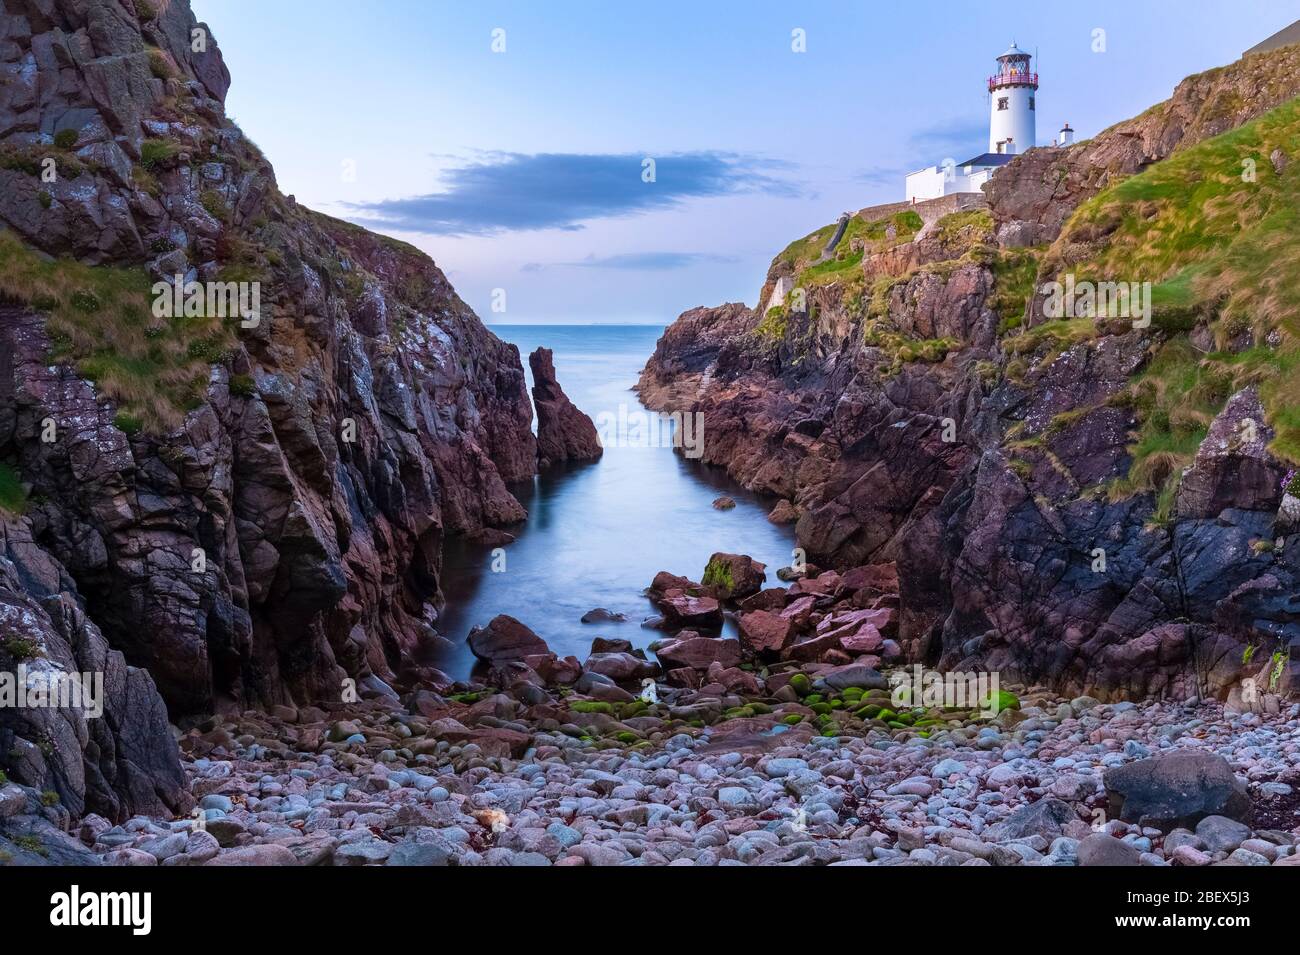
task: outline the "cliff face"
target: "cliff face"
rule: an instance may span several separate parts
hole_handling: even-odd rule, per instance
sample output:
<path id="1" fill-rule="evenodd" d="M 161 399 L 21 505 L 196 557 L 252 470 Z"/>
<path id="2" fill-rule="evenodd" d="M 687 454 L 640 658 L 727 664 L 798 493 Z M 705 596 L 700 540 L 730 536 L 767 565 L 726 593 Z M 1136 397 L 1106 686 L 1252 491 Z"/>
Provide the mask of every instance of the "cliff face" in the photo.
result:
<path id="1" fill-rule="evenodd" d="M 894 208 L 861 211 L 829 258 L 821 253 L 834 225 L 795 242 L 775 259 L 759 298 L 762 313 L 730 306 L 688 311 L 666 333 L 642 375 L 642 395 L 656 409 L 704 412 L 705 458 L 749 486 L 788 499 L 799 513 L 797 536 L 812 560 L 841 567 L 893 561 L 900 580 L 900 641 L 911 658 L 951 667 L 989 667 L 1007 675 L 1107 694 L 1227 695 L 1247 675 L 1284 688 L 1297 664 L 1287 662 L 1300 637 L 1300 551 L 1287 545 L 1300 501 L 1284 492 L 1297 456 L 1294 372 L 1300 313 L 1283 289 L 1296 283 L 1284 219 L 1296 196 L 1300 48 L 1289 47 L 1186 80 L 1168 102 L 1072 148 L 1031 150 L 998 172 L 985 191 L 989 208 L 960 211 L 932 222 Z M 1151 281 L 1155 314 L 1150 324 L 1108 316 L 1048 320 L 1043 284 L 1069 275 L 1085 281 Z"/>
<path id="2" fill-rule="evenodd" d="M 0 321 L 0 489 L 0 605 L 41 631 L 60 666 L 108 657 L 123 686 L 109 723 L 69 730 L 83 753 L 43 752 L 5 769 L 30 786 L 57 783 L 70 802 L 114 817 L 178 799 L 178 780 L 160 768 L 175 751 L 153 683 L 173 718 L 289 701 L 338 700 L 354 680 L 359 695 L 384 694 L 421 674 L 413 661 L 436 627 L 443 537 L 519 522 L 526 514 L 505 483 L 532 477 L 538 459 L 520 354 L 486 330 L 430 259 L 408 246 L 311 212 L 280 192 L 266 159 L 223 113 L 229 78 L 214 37 L 181 0 L 2 0 L 0 27 Z M 177 276 L 259 290 L 261 312 L 158 314 L 150 285 Z M 31 725 L 0 710 L 0 735 L 34 741 Z M 117 747 L 86 742 L 107 727 Z M 17 663 L 0 640 L 0 668 Z M 158 795 L 142 794 L 143 776 L 152 776 Z"/>

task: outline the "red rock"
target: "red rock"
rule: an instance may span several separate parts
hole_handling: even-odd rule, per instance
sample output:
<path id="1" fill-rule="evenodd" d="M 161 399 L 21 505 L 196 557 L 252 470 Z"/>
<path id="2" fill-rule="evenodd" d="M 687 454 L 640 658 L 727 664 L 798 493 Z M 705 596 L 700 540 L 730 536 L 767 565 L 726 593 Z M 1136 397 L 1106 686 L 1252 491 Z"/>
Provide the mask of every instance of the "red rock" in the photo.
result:
<path id="1" fill-rule="evenodd" d="M 669 685 L 693 689 L 698 688 L 700 681 L 700 671 L 689 667 L 681 667 L 668 670 L 665 675 L 665 680 Z"/>
<path id="2" fill-rule="evenodd" d="M 739 619 L 739 628 L 741 640 L 753 651 L 774 653 L 779 652 L 790 642 L 793 628 L 791 621 L 786 617 L 767 611 L 756 611 L 751 613 L 741 615 Z"/>
<path id="3" fill-rule="evenodd" d="M 717 598 L 725 600 L 743 598 L 756 594 L 760 591 L 766 578 L 765 565 L 745 555 L 718 552 L 712 555 L 705 570 L 702 582 Z"/>
<path id="4" fill-rule="evenodd" d="M 768 520 L 773 523 L 779 525 L 794 523 L 798 518 L 798 512 L 792 503 L 786 500 L 781 500 L 776 504 L 768 515 Z"/>
<path id="5" fill-rule="evenodd" d="M 761 610 L 774 611 L 782 609 L 786 605 L 787 595 L 787 589 L 783 587 L 765 588 L 739 602 L 738 607 L 741 612 L 749 612 Z"/>
<path id="6" fill-rule="evenodd" d="M 817 597 L 812 596 L 798 597 L 781 612 L 780 616 L 790 621 L 793 628 L 800 629 L 804 628 L 810 620 Z"/>
<path id="7" fill-rule="evenodd" d="M 848 570 L 843 574 L 843 584 L 846 589 L 855 591 L 868 590 L 878 594 L 888 593 L 897 594 L 899 590 L 899 582 L 896 564 L 891 563 L 855 567 Z"/>
<path id="8" fill-rule="evenodd" d="M 874 653 L 882 648 L 884 642 L 883 638 L 877 629 L 869 623 L 863 623 L 856 632 L 840 638 L 840 644 L 843 649 L 851 653 Z"/>
<path id="9" fill-rule="evenodd" d="M 707 679 L 712 683 L 721 684 L 729 692 L 753 696 L 761 695 L 763 689 L 753 674 L 735 667 L 725 667 L 720 663 L 716 661 L 709 666 L 707 673 Z"/>
<path id="10" fill-rule="evenodd" d="M 825 571 L 815 578 L 805 577 L 795 582 L 790 589 L 791 593 L 802 595 L 811 594 L 822 596 L 833 595 L 841 584 L 841 576 L 834 571 Z"/>
<path id="11" fill-rule="evenodd" d="M 604 675 L 617 682 L 624 682 L 657 676 L 660 668 L 655 664 L 627 652 L 604 652 L 591 654 L 583 666 L 583 670 Z"/>
<path id="12" fill-rule="evenodd" d="M 701 591 L 701 585 L 685 577 L 672 574 L 666 571 L 660 571 L 654 577 L 649 589 L 653 595 L 661 595 L 673 590 L 684 591 Z"/>
<path id="13" fill-rule="evenodd" d="M 716 599 L 706 596 L 692 596 L 682 591 L 668 591 L 656 602 L 665 617 L 665 626 L 671 629 L 686 627 L 698 627 L 704 629 L 713 629 L 721 626 L 723 619 L 720 604 Z"/>
<path id="14" fill-rule="evenodd" d="M 828 633 L 814 636 L 786 647 L 781 653 L 781 659 L 795 660 L 805 662 L 821 661 L 827 653 L 834 651 L 838 652 L 840 635 L 833 631 Z"/>
<path id="15" fill-rule="evenodd" d="M 680 638 L 660 644 L 655 651 L 657 657 L 667 665 L 699 669 L 705 669 L 715 661 L 725 667 L 737 666 L 741 659 L 739 642 L 732 638 L 713 638 L 693 635 L 684 639 Z"/>
<path id="16" fill-rule="evenodd" d="M 846 628 L 856 629 L 863 624 L 869 624 L 882 633 L 893 624 L 894 613 L 891 609 L 857 609 L 849 611 L 838 611 L 829 615 L 817 625 L 818 634 L 836 631 L 844 635 Z"/>
<path id="17" fill-rule="evenodd" d="M 590 461 L 598 459 L 604 453 L 596 429 L 590 418 L 571 403 L 557 382 L 551 349 L 539 348 L 528 357 L 534 380 L 532 392 L 538 420 L 537 445 L 539 469 L 568 461 Z"/>
<path id="18" fill-rule="evenodd" d="M 560 658 L 553 652 L 541 655 L 531 655 L 524 658 L 524 662 L 537 672 L 548 685 L 569 684 L 576 682 L 582 674 L 582 667 L 575 656 Z"/>
<path id="19" fill-rule="evenodd" d="M 503 614 L 496 617 L 485 627 L 471 629 L 468 638 L 469 646 L 477 657 L 491 663 L 496 663 L 511 660 L 521 660 L 528 656 L 550 652 L 545 641 L 525 625 L 513 617 Z"/>

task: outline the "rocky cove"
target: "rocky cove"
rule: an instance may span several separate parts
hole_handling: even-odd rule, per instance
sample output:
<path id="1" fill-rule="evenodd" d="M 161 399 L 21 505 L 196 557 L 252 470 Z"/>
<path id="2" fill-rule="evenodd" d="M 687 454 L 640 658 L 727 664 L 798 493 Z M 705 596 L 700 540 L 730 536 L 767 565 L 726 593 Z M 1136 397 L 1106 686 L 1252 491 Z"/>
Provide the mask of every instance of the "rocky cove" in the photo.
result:
<path id="1" fill-rule="evenodd" d="M 230 76 L 216 42 L 184 0 L 4 0 L 0 116 L 0 670 L 38 674 L 102 674 L 102 716 L 74 707 L 0 707 L 0 861 L 7 865 L 238 866 L 722 865 L 1289 866 L 1300 860 L 1300 706 L 1294 695 L 1300 604 L 1295 425 L 1287 380 L 1297 327 L 1286 309 L 1198 277 L 1227 269 L 1222 242 L 1171 243 L 1152 324 L 1048 319 L 1037 287 L 1066 268 L 1091 275 L 1181 229 L 1258 241 L 1247 227 L 1295 192 L 1300 47 L 1287 47 L 1184 81 L 1166 103 L 1073 147 L 1025 152 L 993 175 L 981 201 L 957 210 L 866 209 L 794 243 L 774 259 L 757 302 L 690 309 L 662 333 L 643 367 L 601 383 L 654 409 L 702 420 L 701 464 L 655 449 L 658 482 L 691 502 L 680 535 L 642 546 L 659 566 L 618 562 L 600 600 L 562 601 L 527 561 L 599 525 L 596 483 L 642 467 L 600 443 L 590 406 L 544 341 L 523 349 L 482 323 L 429 258 L 411 246 L 309 210 L 279 191 L 270 163 L 224 112 Z M 251 327 L 150 314 L 143 289 L 171 278 L 260 282 L 262 320 Z M 1240 223 L 1188 210 L 1176 189 L 1241 147 L 1262 155 L 1265 198 L 1236 197 Z M 999 675 L 996 697 L 933 702 L 898 694 L 896 675 L 914 668 Z M 507 568 L 495 584 L 485 567 L 499 550 Z"/>

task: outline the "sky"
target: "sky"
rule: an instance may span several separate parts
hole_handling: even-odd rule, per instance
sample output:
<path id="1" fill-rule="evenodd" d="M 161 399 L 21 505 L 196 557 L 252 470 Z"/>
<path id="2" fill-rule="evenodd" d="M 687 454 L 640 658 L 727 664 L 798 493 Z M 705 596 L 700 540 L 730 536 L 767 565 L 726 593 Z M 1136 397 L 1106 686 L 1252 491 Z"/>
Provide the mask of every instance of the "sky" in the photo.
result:
<path id="1" fill-rule="evenodd" d="M 488 0 L 193 0 L 194 12 L 212 28 L 234 78 L 226 109 L 273 162 L 281 189 L 311 207 L 410 242 L 432 255 L 466 301 L 489 323 L 668 323 L 687 308 L 733 301 L 755 303 L 770 261 L 788 243 L 864 206 L 902 199 L 905 172 L 986 151 L 989 107 L 985 80 L 1010 42 L 1038 55 L 1038 142 L 1047 144 L 1067 121 L 1083 139 L 1168 97 L 1182 77 L 1236 60 L 1242 51 L 1300 17 L 1300 0 L 1092 0 L 1088 3 L 980 4 L 965 2 L 710 0 L 492 2 Z"/>

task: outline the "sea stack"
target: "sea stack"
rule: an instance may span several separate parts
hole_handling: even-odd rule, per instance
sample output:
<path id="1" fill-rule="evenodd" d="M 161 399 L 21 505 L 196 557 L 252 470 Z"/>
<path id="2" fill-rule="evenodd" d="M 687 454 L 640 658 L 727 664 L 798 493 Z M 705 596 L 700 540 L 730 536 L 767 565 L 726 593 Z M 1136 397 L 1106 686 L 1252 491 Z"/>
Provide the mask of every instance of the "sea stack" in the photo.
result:
<path id="1" fill-rule="evenodd" d="M 538 468 L 542 469 L 569 461 L 594 461 L 604 453 L 592 420 L 571 402 L 557 382 L 552 350 L 540 347 L 528 356 L 534 380 L 532 391 L 538 421 Z"/>

